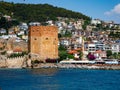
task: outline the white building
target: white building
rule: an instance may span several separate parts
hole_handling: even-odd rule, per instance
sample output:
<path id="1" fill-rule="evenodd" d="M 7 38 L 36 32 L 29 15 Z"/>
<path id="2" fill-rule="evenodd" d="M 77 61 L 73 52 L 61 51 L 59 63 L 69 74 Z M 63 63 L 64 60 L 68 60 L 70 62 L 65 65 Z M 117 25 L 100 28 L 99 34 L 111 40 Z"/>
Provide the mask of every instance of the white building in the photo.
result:
<path id="1" fill-rule="evenodd" d="M 28 27 L 27 23 L 21 23 L 19 27 L 21 30 L 27 30 L 28 28 Z"/>
<path id="2" fill-rule="evenodd" d="M 40 22 L 30 22 L 29 25 L 32 26 L 37 26 L 41 25 Z"/>
<path id="3" fill-rule="evenodd" d="M 112 44 L 111 49 L 112 53 L 116 53 L 120 52 L 120 44 Z"/>
<path id="4" fill-rule="evenodd" d="M 88 44 L 87 47 L 88 52 L 95 52 L 96 50 L 96 46 L 93 42 L 93 44 Z"/>
<path id="5" fill-rule="evenodd" d="M 7 34 L 6 29 L 1 29 L 0 32 L 0 34 L 6 34 L 6 32 Z"/>
<path id="6" fill-rule="evenodd" d="M 69 46 L 70 44 L 70 40 L 68 39 L 61 39 L 60 42 L 61 45 Z"/>
<path id="7" fill-rule="evenodd" d="M 96 24 L 101 24 L 101 21 L 98 19 L 93 19 L 92 21 L 91 19 L 91 24 L 98 25 Z"/>

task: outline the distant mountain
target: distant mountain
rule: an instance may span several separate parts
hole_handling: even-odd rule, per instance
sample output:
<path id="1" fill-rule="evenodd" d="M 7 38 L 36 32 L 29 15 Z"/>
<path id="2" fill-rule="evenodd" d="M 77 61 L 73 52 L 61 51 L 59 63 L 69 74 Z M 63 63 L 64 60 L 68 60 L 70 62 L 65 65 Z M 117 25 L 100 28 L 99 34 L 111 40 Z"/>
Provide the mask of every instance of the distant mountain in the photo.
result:
<path id="1" fill-rule="evenodd" d="M 76 12 L 69 10 L 67 10 L 63 8 L 55 7 L 51 5 L 47 4 L 17 4 L 11 3 L 0 1 L 0 13 L 7 14 L 7 15 L 11 15 L 12 17 L 22 21 L 27 21 L 25 22 L 34 21 L 41 21 L 39 22 L 45 21 L 50 19 L 54 20 L 58 19 L 55 17 L 62 17 L 73 18 L 77 18 L 86 20 L 90 20 L 90 17 L 87 16 L 82 14 L 83 13 Z"/>

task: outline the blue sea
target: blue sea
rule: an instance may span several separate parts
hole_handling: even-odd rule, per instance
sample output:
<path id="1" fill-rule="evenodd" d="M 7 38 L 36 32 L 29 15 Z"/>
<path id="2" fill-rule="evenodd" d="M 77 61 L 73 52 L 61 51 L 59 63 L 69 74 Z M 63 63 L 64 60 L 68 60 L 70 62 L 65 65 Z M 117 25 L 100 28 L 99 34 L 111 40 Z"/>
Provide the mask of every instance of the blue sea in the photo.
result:
<path id="1" fill-rule="evenodd" d="M 0 90 L 120 90 L 120 71 L 118 70 L 91 70 L 73 69 L 0 69 Z"/>

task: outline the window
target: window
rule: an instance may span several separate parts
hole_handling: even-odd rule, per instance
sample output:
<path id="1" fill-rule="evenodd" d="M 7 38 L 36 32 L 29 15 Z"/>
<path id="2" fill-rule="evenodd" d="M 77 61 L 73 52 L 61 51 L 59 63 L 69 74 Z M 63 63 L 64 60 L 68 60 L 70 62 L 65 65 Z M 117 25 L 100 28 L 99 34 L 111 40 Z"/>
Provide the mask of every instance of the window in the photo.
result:
<path id="1" fill-rule="evenodd" d="M 37 40 L 35 37 L 34 40 Z"/>
<path id="2" fill-rule="evenodd" d="M 48 38 L 45 39 L 48 40 Z"/>

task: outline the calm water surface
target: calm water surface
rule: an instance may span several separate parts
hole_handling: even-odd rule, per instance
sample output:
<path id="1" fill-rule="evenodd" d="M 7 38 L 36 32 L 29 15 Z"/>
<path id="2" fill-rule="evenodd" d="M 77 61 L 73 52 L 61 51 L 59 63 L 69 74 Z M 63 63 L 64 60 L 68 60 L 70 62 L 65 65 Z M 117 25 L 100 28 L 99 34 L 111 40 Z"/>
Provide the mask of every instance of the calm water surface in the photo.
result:
<path id="1" fill-rule="evenodd" d="M 120 71 L 118 70 L 90 70 L 72 69 L 0 69 L 0 86 L 1 90 L 120 90 Z"/>

